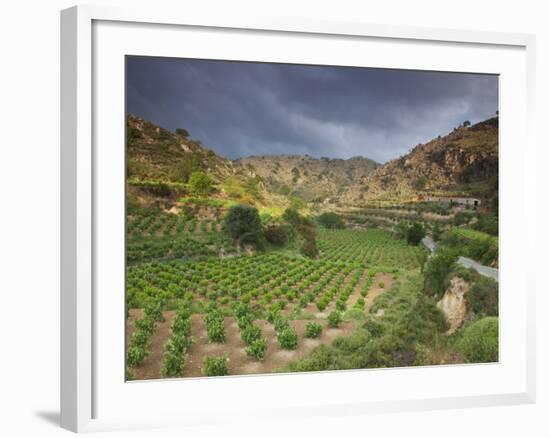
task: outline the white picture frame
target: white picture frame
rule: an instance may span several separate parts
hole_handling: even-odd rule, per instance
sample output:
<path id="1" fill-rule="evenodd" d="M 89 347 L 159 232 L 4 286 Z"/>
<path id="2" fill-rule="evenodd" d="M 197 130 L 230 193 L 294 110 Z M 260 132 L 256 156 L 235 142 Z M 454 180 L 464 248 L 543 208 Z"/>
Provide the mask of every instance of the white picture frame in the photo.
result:
<path id="1" fill-rule="evenodd" d="M 61 427 L 77 432 L 150 427 L 200 425 L 254 417 L 258 421 L 319 416 L 528 403 L 535 401 L 535 348 L 534 273 L 529 263 L 534 256 L 527 251 L 535 244 L 535 217 L 512 203 L 535 202 L 535 144 L 532 131 L 534 100 L 534 35 L 375 25 L 363 23 L 319 22 L 296 18 L 248 17 L 240 12 L 232 16 L 198 15 L 191 10 L 179 11 L 121 9 L 101 6 L 77 6 L 61 12 Z M 232 397 L 233 407 L 228 410 L 197 396 L 192 405 L 168 406 L 182 389 L 182 380 L 124 383 L 124 352 L 116 335 L 111 342 L 105 333 L 122 331 L 124 292 L 119 286 L 125 272 L 119 270 L 122 215 L 115 224 L 104 212 L 122 212 L 124 189 L 110 190 L 123 174 L 123 115 L 124 102 L 120 101 L 121 67 L 123 54 L 155 54 L 161 56 L 180 56 L 181 44 L 169 43 L 175 38 L 197 38 L 191 56 L 207 58 L 313 62 L 349 65 L 351 48 L 368 47 L 373 55 L 370 65 L 358 60 L 356 65 L 495 73 L 501 75 L 501 191 L 501 299 L 501 359 L 498 364 L 318 373 L 185 380 L 185 394 L 241 394 Z M 141 412 L 133 405 L 125 410 L 119 408 L 124 400 L 153 400 L 162 393 L 167 403 L 145 403 Z M 523 155 L 513 161 L 506 153 L 513 142 L 522 144 Z M 519 222 L 529 225 L 524 240 L 513 234 Z M 507 289 L 520 290 L 518 302 L 507 301 Z M 251 394 L 270 393 L 270 398 L 246 403 Z M 222 32 L 237 44 L 228 47 L 219 44 Z M 283 396 L 291 384 L 296 395 L 291 404 Z M 369 391 L 353 393 L 344 389 L 368 384 Z M 515 185 L 505 181 L 515 165 Z M 277 47 L 288 49 L 291 43 L 297 51 L 283 54 Z M 308 49 L 310 59 L 302 59 L 299 51 Z M 434 382 L 421 391 L 419 385 L 430 380 Z M 509 328 L 511 320 L 516 324 L 515 336 Z M 323 53 L 316 52 L 315 45 L 323 44 Z M 313 389 L 326 384 L 323 394 Z M 102 295 L 108 286 L 111 299 Z M 479 385 L 475 392 L 468 382 Z"/>

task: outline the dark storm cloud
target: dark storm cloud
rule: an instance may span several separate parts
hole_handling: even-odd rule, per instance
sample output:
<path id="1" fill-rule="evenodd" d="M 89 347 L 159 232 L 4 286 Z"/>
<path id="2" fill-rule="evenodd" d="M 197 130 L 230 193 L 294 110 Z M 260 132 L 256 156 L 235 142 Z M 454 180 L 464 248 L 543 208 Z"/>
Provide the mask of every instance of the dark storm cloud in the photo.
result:
<path id="1" fill-rule="evenodd" d="M 168 129 L 185 128 L 206 146 L 229 158 L 236 158 L 250 155 L 299 154 L 345 158 L 361 155 L 383 162 L 402 155 L 417 144 L 445 134 L 467 119 L 474 123 L 494 115 L 498 107 L 498 78 L 488 75 L 357 68 L 325 67 L 142 57 L 129 57 L 127 61 L 127 110 Z"/>

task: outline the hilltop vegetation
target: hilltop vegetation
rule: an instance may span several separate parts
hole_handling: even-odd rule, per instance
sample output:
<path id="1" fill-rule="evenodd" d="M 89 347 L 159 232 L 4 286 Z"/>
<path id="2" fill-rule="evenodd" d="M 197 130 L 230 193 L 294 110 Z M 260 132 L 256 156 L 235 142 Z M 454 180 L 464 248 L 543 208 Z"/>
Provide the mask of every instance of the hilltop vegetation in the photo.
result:
<path id="1" fill-rule="evenodd" d="M 346 160 L 342 159 L 331 159 L 326 157 L 316 158 L 306 155 L 271 155 L 269 156 L 252 156 L 239 159 L 235 162 L 243 165 L 261 176 L 270 190 L 286 195 L 291 194 L 298 196 L 309 202 L 322 203 L 335 203 L 342 194 L 362 180 L 381 165 L 370 159 L 363 157 L 354 157 Z"/>

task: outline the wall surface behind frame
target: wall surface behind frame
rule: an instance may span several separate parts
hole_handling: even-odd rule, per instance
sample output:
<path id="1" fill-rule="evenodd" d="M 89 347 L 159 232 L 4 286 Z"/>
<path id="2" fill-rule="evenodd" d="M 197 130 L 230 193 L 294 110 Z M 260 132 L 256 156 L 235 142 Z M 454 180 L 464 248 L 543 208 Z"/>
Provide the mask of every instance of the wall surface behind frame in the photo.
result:
<path id="1" fill-rule="evenodd" d="M 0 173 L 2 195 L 0 253 L 2 308 L 0 320 L 2 355 L 0 375 L 3 379 L 0 401 L 1 412 L 0 433 L 4 436 L 70 436 L 57 427 L 59 416 L 59 47 L 59 10 L 73 5 L 72 0 L 29 1 L 4 4 L 0 29 L 2 45 L 2 66 L 0 70 L 0 92 L 2 107 L 2 125 Z M 547 170 L 550 154 L 543 145 L 549 112 L 548 108 L 550 67 L 550 31 L 544 2 L 533 0 L 514 2 L 464 0 L 458 3 L 425 0 L 374 2 L 343 0 L 335 2 L 285 0 L 260 2 L 242 0 L 193 2 L 156 0 L 154 6 L 196 8 L 231 14 L 241 10 L 262 15 L 294 16 L 321 19 L 471 29 L 537 33 L 537 122 L 540 155 L 538 159 L 539 199 L 550 192 L 550 178 Z M 547 415 L 550 411 L 549 346 L 550 323 L 543 310 L 550 308 L 548 286 L 539 283 L 537 300 L 538 316 L 538 404 L 528 406 L 489 408 L 454 411 L 441 411 L 304 421 L 261 427 L 262 436 L 273 437 L 291 434 L 295 436 L 415 436 L 444 438 L 469 436 L 530 437 L 548 436 L 550 431 Z M 194 431 L 189 436 L 258 436 L 258 424 L 226 427 L 222 430 L 212 427 Z M 549 235 L 544 233 L 542 217 L 548 217 L 549 207 L 540 201 L 538 272 L 545 273 L 548 254 L 542 249 L 550 247 Z M 131 436 L 181 436 L 182 431 L 110 433 L 108 437 Z M 151 2 L 140 0 L 98 1 L 94 3 L 130 6 L 152 6 Z"/>

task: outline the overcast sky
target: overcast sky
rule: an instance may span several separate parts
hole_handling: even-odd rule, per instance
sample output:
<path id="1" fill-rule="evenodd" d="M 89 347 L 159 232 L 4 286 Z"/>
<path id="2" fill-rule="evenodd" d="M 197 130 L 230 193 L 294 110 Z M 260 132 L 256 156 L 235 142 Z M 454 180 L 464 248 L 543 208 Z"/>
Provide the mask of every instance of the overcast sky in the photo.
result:
<path id="1" fill-rule="evenodd" d="M 340 67 L 312 66 L 145 57 L 127 57 L 127 111 L 173 131 L 179 127 L 187 129 L 192 138 L 201 140 L 202 144 L 231 159 L 252 155 L 289 154 L 308 154 L 315 157 L 348 158 L 355 156 L 364 156 L 382 162 L 401 156 L 417 144 L 445 134 L 467 119 L 473 123 L 493 116 L 498 107 L 498 77 L 489 75 Z"/>

